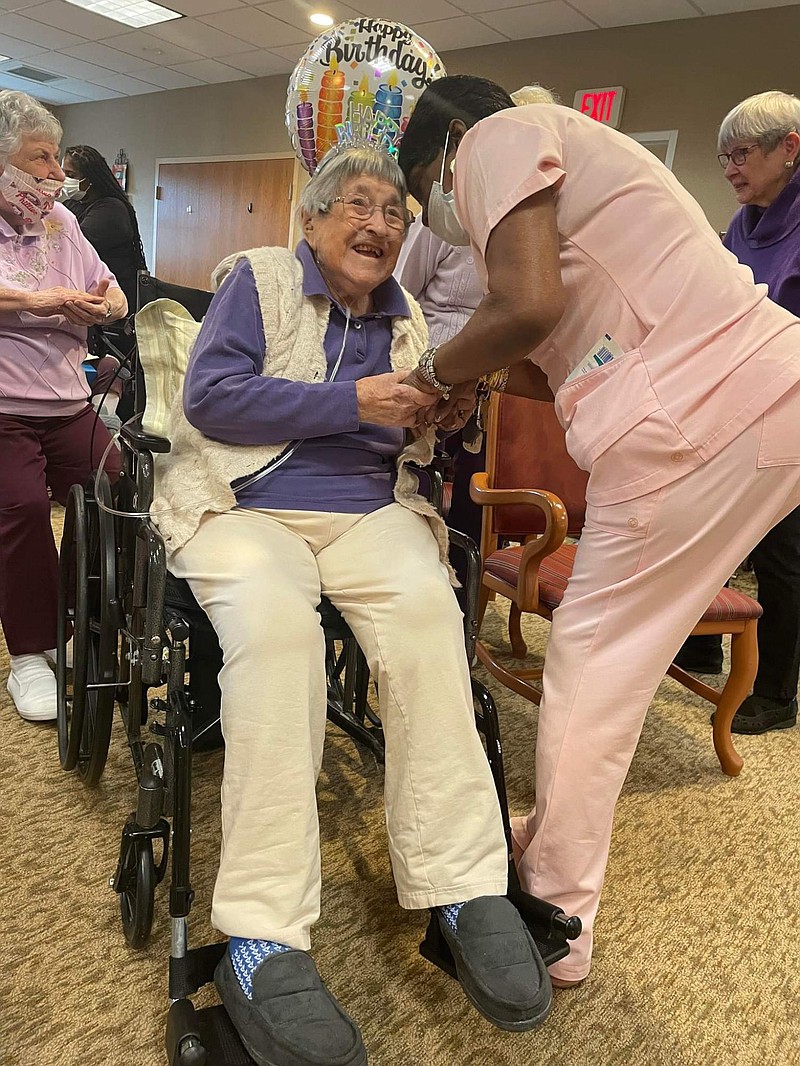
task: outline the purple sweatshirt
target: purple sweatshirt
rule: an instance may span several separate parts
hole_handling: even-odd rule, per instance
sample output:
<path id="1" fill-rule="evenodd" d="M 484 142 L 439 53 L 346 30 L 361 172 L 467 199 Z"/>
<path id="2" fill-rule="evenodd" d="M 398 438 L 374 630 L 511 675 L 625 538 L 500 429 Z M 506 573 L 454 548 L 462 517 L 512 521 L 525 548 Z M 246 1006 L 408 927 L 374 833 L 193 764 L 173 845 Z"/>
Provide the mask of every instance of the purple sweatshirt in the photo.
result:
<path id="1" fill-rule="evenodd" d="M 184 385 L 184 410 L 188 421 L 208 438 L 232 444 L 270 444 L 303 439 L 295 454 L 273 472 L 237 494 L 238 506 L 279 510 L 307 510 L 366 514 L 393 502 L 395 460 L 404 442 L 404 430 L 358 422 L 356 379 L 390 372 L 392 316 L 410 317 L 407 301 L 396 281 L 391 277 L 373 292 L 374 312 L 351 320 L 340 365 L 334 381 L 311 383 L 261 376 L 266 345 L 256 285 L 250 264 L 243 260 L 235 266 L 214 297 L 194 346 Z M 337 361 L 344 340 L 346 315 L 333 299 L 306 242 L 300 242 L 296 254 L 304 269 L 304 296 L 322 295 L 331 301 L 332 311 L 324 342 L 329 377 Z"/>
<path id="2" fill-rule="evenodd" d="M 724 238 L 724 245 L 734 253 L 740 262 L 750 267 L 757 283 L 764 283 L 768 286 L 770 299 L 800 317 L 800 171 L 798 171 L 768 208 L 745 205 L 735 215 Z"/>

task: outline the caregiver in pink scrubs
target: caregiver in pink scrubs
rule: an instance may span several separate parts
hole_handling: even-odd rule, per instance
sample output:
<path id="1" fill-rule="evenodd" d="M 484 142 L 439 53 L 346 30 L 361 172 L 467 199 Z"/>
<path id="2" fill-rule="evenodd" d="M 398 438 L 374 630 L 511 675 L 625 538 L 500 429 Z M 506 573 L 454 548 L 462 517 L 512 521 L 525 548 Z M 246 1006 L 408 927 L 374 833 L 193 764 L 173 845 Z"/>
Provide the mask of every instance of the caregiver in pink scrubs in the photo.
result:
<path id="1" fill-rule="evenodd" d="M 500 85 L 462 75 L 437 81 L 423 94 L 408 125 L 398 157 L 413 196 L 425 206 L 424 221 L 444 240 L 472 245 L 487 295 L 459 335 L 422 357 L 411 382 L 421 388 L 467 392 L 479 376 L 508 366 L 508 392 L 554 401 L 570 453 L 589 474 L 586 523 L 563 604 L 555 613 L 547 654 L 536 756 L 536 809 L 513 826 L 524 887 L 582 917 L 585 929 L 569 956 L 550 971 L 559 984 L 579 983 L 590 971 L 593 926 L 607 862 L 614 809 L 655 690 L 682 642 L 737 565 L 768 530 L 800 502 L 800 320 L 768 299 L 766 288 L 724 248 L 696 202 L 662 164 L 638 143 L 566 107 L 544 102 L 517 108 Z"/>

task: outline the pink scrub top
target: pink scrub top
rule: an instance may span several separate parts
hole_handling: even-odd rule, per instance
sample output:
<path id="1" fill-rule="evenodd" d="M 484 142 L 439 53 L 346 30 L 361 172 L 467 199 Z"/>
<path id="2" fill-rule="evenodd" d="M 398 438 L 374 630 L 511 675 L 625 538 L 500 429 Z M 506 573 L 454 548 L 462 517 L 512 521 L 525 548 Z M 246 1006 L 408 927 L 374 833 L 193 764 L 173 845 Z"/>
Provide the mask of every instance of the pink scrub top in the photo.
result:
<path id="1" fill-rule="evenodd" d="M 87 404 L 89 389 L 81 365 L 87 354 L 87 328 L 71 324 L 62 314 L 43 317 L 21 311 L 0 313 L 0 413 L 36 417 L 67 416 L 79 412 Z M 77 219 L 68 209 L 57 203 L 43 221 L 24 228 L 20 234 L 0 217 L 0 288 L 16 290 L 37 291 L 58 287 L 90 292 L 104 279 L 116 286 L 114 277 L 81 232 Z"/>
<path id="2" fill-rule="evenodd" d="M 480 274 L 486 281 L 485 252 L 492 229 L 519 203 L 548 187 L 553 189 L 567 311 L 551 336 L 528 356 L 546 372 L 571 456 L 588 472 L 606 452 L 613 461 L 599 464 L 590 482 L 588 499 L 598 505 L 624 502 L 664 486 L 714 456 L 800 380 L 800 320 L 768 299 L 766 285 L 755 285 L 752 272 L 725 249 L 697 203 L 654 155 L 630 138 L 568 108 L 557 105 L 535 104 L 496 113 L 473 126 L 460 143 L 454 171 L 455 200 L 460 220 L 471 237 Z M 581 376 L 566 380 L 607 334 L 618 357 Z"/>

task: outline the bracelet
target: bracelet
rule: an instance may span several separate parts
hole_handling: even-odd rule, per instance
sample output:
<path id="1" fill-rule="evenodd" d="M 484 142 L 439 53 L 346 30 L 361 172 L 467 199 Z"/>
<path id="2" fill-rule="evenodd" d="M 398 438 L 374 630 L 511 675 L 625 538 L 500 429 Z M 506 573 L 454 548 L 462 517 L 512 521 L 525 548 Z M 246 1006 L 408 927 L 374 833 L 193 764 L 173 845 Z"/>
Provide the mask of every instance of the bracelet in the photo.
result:
<path id="1" fill-rule="evenodd" d="M 435 373 L 434 360 L 438 347 L 433 347 L 425 350 L 420 357 L 417 369 L 421 377 L 436 390 L 441 393 L 444 400 L 448 399 L 453 386 L 439 381 Z"/>
<path id="2" fill-rule="evenodd" d="M 489 390 L 502 393 L 506 390 L 508 384 L 510 371 L 510 367 L 505 367 L 483 376 L 480 380 L 484 383 Z"/>

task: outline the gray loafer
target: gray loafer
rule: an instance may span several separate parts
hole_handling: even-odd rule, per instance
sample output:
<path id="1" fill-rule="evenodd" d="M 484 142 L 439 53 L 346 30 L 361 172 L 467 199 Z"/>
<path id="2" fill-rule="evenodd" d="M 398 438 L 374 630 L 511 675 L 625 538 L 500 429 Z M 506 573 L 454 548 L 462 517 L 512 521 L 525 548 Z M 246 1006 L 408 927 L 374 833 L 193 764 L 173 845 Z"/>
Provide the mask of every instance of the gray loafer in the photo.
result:
<path id="1" fill-rule="evenodd" d="M 253 977 L 253 997 L 250 1001 L 241 989 L 227 951 L 215 970 L 215 983 L 223 1003 L 247 1051 L 259 1066 L 366 1066 L 367 1057 L 359 1029 L 326 988 L 310 955 L 305 952 L 295 950 L 268 957 L 256 970 Z"/>
<path id="2" fill-rule="evenodd" d="M 459 980 L 467 997 L 480 1013 L 501 1030 L 524 1031 L 536 1027 L 548 1016 L 552 1003 L 552 987 L 548 973 L 534 941 L 518 912 L 505 896 L 485 896 L 466 902 L 457 915 L 455 934 L 439 910 L 437 916 L 444 936 L 453 954 Z"/>

